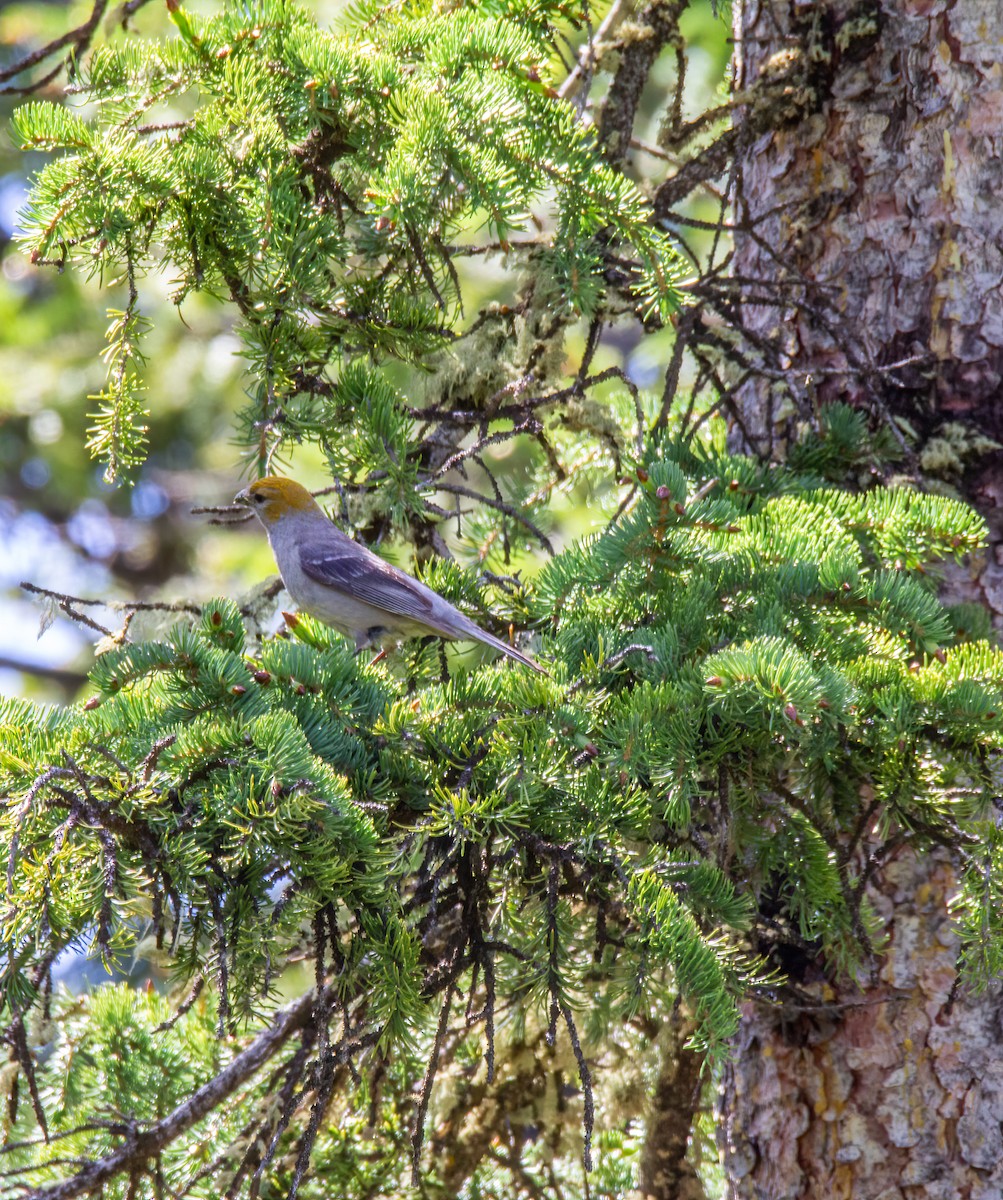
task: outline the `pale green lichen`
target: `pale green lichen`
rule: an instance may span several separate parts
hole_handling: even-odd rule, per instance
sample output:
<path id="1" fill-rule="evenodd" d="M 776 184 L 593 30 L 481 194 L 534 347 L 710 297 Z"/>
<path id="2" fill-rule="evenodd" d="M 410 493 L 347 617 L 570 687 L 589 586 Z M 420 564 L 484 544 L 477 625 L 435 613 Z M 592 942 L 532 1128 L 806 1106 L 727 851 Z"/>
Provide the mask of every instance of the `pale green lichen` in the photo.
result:
<path id="1" fill-rule="evenodd" d="M 961 422 L 946 422 L 925 444 L 919 454 L 919 461 L 924 474 L 947 479 L 956 478 L 963 474 L 972 460 L 1000 448 L 1000 444 L 983 433 Z"/>
<path id="2" fill-rule="evenodd" d="M 835 44 L 840 51 L 844 52 L 856 42 L 876 37 L 879 32 L 877 20 L 873 14 L 867 14 L 844 22 L 837 31 L 835 38 Z"/>

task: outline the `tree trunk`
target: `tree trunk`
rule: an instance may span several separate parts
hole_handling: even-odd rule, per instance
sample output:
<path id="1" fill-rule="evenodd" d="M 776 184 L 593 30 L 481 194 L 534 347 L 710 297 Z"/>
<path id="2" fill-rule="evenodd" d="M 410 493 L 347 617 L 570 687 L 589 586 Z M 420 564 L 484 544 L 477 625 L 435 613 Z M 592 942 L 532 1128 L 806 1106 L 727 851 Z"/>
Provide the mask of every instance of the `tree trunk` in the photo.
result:
<path id="1" fill-rule="evenodd" d="M 803 989 L 813 1000 L 779 1010 L 747 1006 L 727 1084 L 725 1167 L 733 1196 L 773 1200 L 912 1200 L 988 1200 L 1003 1195 L 1003 1039 L 997 995 L 955 995 L 958 942 L 948 915 L 948 901 L 957 881 L 948 854 L 939 852 L 920 860 L 908 853 L 889 865 L 871 899 L 886 921 L 887 948 L 872 977 L 857 988 L 845 981 L 816 981 Z"/>
<path id="2" fill-rule="evenodd" d="M 788 102 L 787 126 L 754 135 L 741 158 L 737 190 L 736 274 L 760 282 L 772 303 L 745 308 L 748 329 L 771 344 L 782 343 L 790 372 L 783 388 L 822 400 L 840 397 L 911 413 L 925 435 L 948 420 L 970 419 L 991 436 L 1003 440 L 1003 413 L 995 404 L 1003 374 L 1003 205 L 1003 7 L 995 0 L 825 0 L 813 4 L 750 0 L 736 9 L 738 95 L 783 71 Z M 760 380 L 751 381 L 742 398 L 767 438 L 781 416 Z"/>
<path id="3" fill-rule="evenodd" d="M 789 420 L 808 418 L 820 402 L 845 398 L 903 430 L 907 467 L 955 488 L 979 506 L 990 525 L 990 554 L 976 571 L 951 578 L 952 598 L 979 599 L 1003 615 L 1003 408 L 999 404 L 1003 359 L 1003 9 L 998 0 L 748 0 L 736 8 L 737 92 L 754 117 L 753 87 L 781 75 L 789 103 L 769 132 L 750 118 L 736 177 L 736 272 L 756 301 L 742 310 L 748 347 L 782 369 L 747 379 L 737 394 L 745 438 L 760 452 L 781 454 Z M 860 986 L 819 973 L 804 986 L 805 1003 L 782 1010 L 748 1006 L 724 1096 L 726 1163 L 732 1196 L 774 1200 L 817 1197 L 865 1200 L 1000 1198 L 1003 1194 L 1003 1038 L 996 994 L 970 995 L 956 983 L 957 941 L 948 916 L 956 869 L 948 852 L 891 859 L 874 882 L 872 901 L 885 920 L 883 956 Z"/>

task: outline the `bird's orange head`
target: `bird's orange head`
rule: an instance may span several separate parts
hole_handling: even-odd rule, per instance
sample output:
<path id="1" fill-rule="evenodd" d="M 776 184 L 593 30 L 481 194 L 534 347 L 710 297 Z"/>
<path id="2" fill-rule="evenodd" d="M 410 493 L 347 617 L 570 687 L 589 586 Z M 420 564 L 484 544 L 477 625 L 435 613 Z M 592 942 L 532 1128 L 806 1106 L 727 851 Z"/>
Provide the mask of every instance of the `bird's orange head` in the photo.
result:
<path id="1" fill-rule="evenodd" d="M 308 490 L 293 480 L 276 476 L 267 476 L 253 482 L 234 497 L 235 503 L 246 505 L 265 523 L 270 523 L 294 512 L 322 511 Z"/>

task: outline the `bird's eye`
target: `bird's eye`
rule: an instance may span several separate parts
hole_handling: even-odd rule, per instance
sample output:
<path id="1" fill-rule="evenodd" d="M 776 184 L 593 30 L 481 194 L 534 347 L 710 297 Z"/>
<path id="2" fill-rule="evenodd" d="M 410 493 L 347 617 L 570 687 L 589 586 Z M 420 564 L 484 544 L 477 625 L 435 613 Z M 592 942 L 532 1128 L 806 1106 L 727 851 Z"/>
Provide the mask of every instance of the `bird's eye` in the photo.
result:
<path id="1" fill-rule="evenodd" d="M 253 500 L 255 504 L 260 504 L 264 502 L 265 497 L 259 493 L 254 493 L 253 496 Z"/>

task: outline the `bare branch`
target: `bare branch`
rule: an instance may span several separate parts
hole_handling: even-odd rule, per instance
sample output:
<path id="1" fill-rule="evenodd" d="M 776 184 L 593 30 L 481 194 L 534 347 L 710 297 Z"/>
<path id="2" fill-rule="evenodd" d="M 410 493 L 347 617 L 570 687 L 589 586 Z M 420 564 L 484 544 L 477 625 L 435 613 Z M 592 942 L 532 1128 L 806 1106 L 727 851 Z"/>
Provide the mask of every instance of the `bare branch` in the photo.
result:
<path id="1" fill-rule="evenodd" d="M 311 1018 L 316 998 L 313 989 L 276 1015 L 269 1026 L 212 1079 L 165 1117 L 154 1123 L 145 1131 L 132 1130 L 124 1144 L 103 1158 L 90 1162 L 70 1178 L 54 1185 L 32 1189 L 24 1193 L 24 1200 L 72 1200 L 76 1197 L 97 1192 L 108 1182 L 121 1175 L 140 1171 L 168 1146 L 227 1099 L 256 1073 Z M 362 1039 L 368 1041 L 375 1040 L 375 1034 Z"/>
<path id="2" fill-rule="evenodd" d="M 499 511 L 517 521 L 530 531 L 549 554 L 553 555 L 556 551 L 550 539 L 528 518 L 517 508 L 497 499 L 493 499 L 462 485 L 436 481 L 434 486 L 439 490 L 466 497 Z"/>
<path id="3" fill-rule="evenodd" d="M 631 22 L 638 30 L 618 45 L 620 52 L 619 64 L 603 106 L 599 123 L 599 138 L 608 158 L 617 163 L 625 156 L 630 144 L 636 112 L 641 98 L 641 94 L 656 60 L 665 45 L 674 43 L 679 39 L 678 19 L 685 6 L 685 0 L 650 0 Z"/>
<path id="4" fill-rule="evenodd" d="M 108 0 L 95 0 L 90 15 L 82 24 L 18 59 L 0 72 L 0 82 L 10 86 L 0 87 L 0 94 L 28 95 L 41 89 L 49 83 L 65 68 L 73 75 L 75 65 L 88 50 L 107 8 Z M 25 71 L 52 57 L 68 47 L 72 48 L 66 58 L 40 78 L 29 84 L 18 85 L 8 83 Z M 131 15 L 147 4 L 150 0 L 129 0 L 118 9 L 123 27 Z"/>

